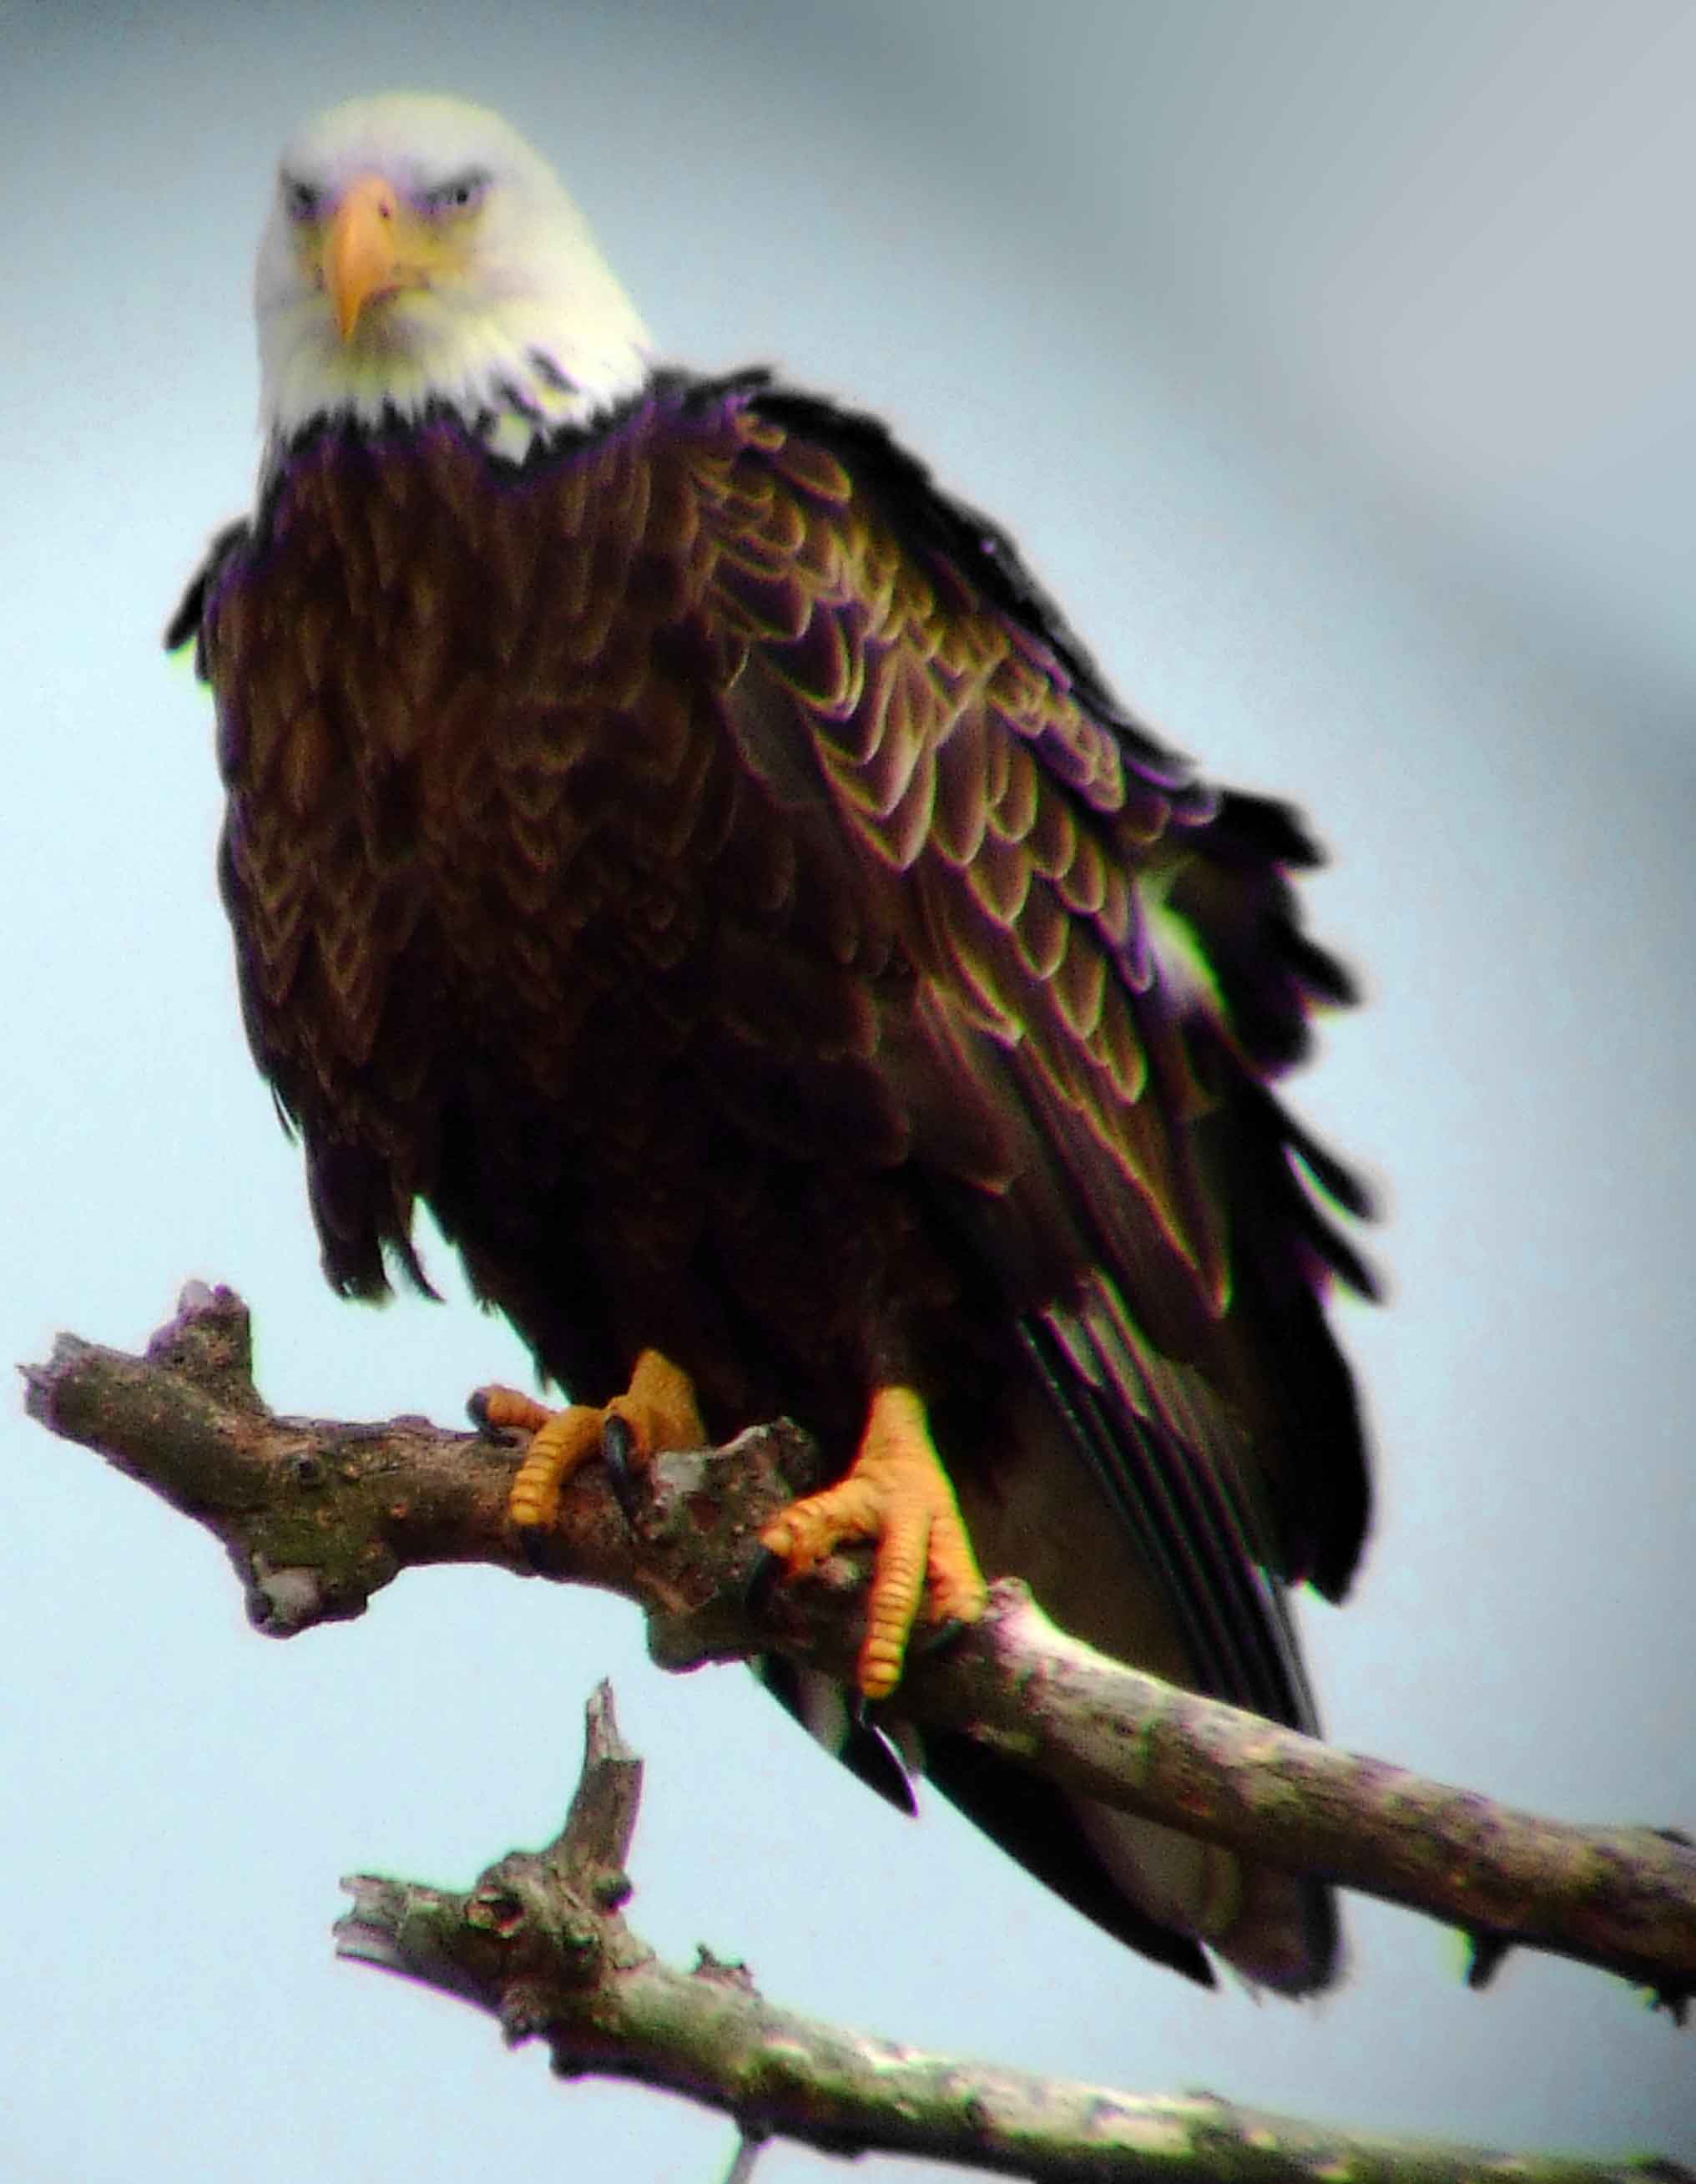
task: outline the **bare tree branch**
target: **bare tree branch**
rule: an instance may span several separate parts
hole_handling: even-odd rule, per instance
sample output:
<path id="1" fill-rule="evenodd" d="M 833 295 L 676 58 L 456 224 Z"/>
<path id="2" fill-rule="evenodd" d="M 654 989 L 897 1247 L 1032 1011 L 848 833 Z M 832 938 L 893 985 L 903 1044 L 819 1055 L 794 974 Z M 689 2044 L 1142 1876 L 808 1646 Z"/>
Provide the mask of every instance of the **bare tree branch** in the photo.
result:
<path id="1" fill-rule="evenodd" d="M 1373 1759 L 1353 1756 L 1113 1663 L 1054 1630 L 1016 1583 L 1000 1584 L 985 1623 L 912 1661 L 898 1696 L 903 1714 L 964 1732 L 1069 1787 L 1294 1869 L 1310 1871 L 1458 1925 L 1475 1940 L 1474 1984 L 1482 1985 L 1510 1945 L 1536 1947 L 1601 1967 L 1646 1986 L 1677 2014 L 1696 1986 L 1696 1852 L 1682 1838 L 1647 1829 L 1570 1826 L 1521 1813 Z M 62 1336 L 47 1366 L 27 1369 L 29 1410 L 53 1432 L 93 1448 L 214 1532 L 231 1555 L 257 1627 L 278 1636 L 359 1612 L 403 1568 L 440 1561 L 482 1561 L 529 1570 L 504 1513 L 516 1452 L 503 1443 L 407 1418 L 359 1426 L 274 1415 L 253 1390 L 247 1308 L 231 1292 L 193 1286 L 141 1358 Z M 857 1646 L 863 1558 L 834 1557 L 816 1575 L 749 1605 L 761 1524 L 785 1502 L 820 1483 L 817 1452 L 795 1428 L 781 1424 L 747 1433 L 725 1449 L 668 1454 L 650 1467 L 633 1524 L 620 1510 L 598 1465 L 580 1474 L 564 1499 L 553 1576 L 613 1590 L 645 1607 L 652 1653 L 670 1668 L 776 1649 L 848 1675 Z"/>
<path id="2" fill-rule="evenodd" d="M 1448 2184 L 1507 2170 L 1531 2184 L 1696 2183 L 1689 2171 L 1644 2159 L 1583 2163 L 1370 2137 L 1245 2109 L 1210 2095 L 1141 2098 L 1095 2085 L 1044 2079 L 920 2051 L 798 2017 L 765 2000 L 745 1968 L 703 1954 L 687 1974 L 661 1964 L 621 1915 L 631 1891 L 622 1869 L 635 1819 L 642 1767 L 618 1736 L 610 1688 L 603 1684 L 589 1700 L 583 1773 L 562 1834 L 542 1852 L 514 1852 L 490 1866 L 467 1895 L 361 1875 L 345 1882 L 354 1907 L 336 1925 L 337 1952 L 449 1992 L 496 2015 L 509 2043 L 542 2038 L 559 2075 L 605 2074 L 663 2086 L 731 2115 L 743 2138 L 731 2177 L 747 2176 L 753 2146 L 781 2136 L 838 2154 L 881 2151 L 942 2159 L 999 2174 L 1077 2184 L 1087 2179 L 1240 2180 L 1243 2184 L 1347 2176 L 1356 2184 Z"/>

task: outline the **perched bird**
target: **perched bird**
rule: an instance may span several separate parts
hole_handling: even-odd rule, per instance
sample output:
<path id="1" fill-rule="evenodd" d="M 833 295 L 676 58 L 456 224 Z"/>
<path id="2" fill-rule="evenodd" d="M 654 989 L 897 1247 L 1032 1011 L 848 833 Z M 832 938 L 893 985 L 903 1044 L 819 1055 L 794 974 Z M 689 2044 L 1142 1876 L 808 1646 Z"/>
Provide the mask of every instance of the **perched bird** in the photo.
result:
<path id="1" fill-rule="evenodd" d="M 410 1230 L 420 1201 L 576 1408 L 492 1397 L 493 1414 L 541 1428 L 514 1490 L 514 1524 L 545 1534 L 564 1479 L 618 1417 L 640 1455 L 788 1413 L 818 1436 L 841 1483 L 778 1517 L 766 1542 L 792 1571 L 849 1537 L 877 1539 L 860 1693 L 892 1689 L 915 1612 L 970 1619 L 989 1574 L 1019 1573 L 1059 1622 L 1113 1654 L 1290 1724 L 1314 1724 L 1284 1585 L 1343 1593 L 1363 1539 L 1369 1497 L 1356 1401 L 1321 1309 L 1330 1277 L 1366 1278 L 1315 1192 L 1361 1212 L 1357 1189 L 1280 1106 L 1269 1084 L 1306 1046 L 1312 1006 L 1347 998 L 1345 975 L 1299 931 L 1288 874 L 1315 854 L 1285 806 L 1202 785 L 1128 715 L 1002 532 L 943 493 L 880 424 L 753 371 L 714 379 L 655 365 L 645 330 L 548 166 L 495 114 L 445 98 L 392 94 L 344 103 L 304 127 L 284 152 L 256 276 L 265 452 L 255 514 L 219 537 L 171 627 L 214 690 L 228 807 L 220 864 L 251 1047 L 303 1150 L 327 1277 L 342 1294 L 379 1297 L 397 1272 L 424 1284 Z M 1300 1993 L 1332 1976 L 1337 1937 L 1328 1892 L 1059 1791 L 960 1739 L 937 1736 L 924 1755 L 931 1779 L 1046 1883 L 1124 1941 L 1203 1981 L 1212 1947 L 1252 1980 Z M 773 1688 L 898 1801 L 908 1794 L 861 1709 L 776 1663 Z"/>

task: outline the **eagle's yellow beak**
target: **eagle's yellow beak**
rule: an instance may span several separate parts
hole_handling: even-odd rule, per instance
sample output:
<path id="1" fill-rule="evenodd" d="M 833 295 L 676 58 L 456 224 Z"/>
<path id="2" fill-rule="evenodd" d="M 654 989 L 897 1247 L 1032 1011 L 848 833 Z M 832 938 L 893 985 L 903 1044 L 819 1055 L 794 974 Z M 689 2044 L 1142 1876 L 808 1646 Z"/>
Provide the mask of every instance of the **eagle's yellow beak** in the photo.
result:
<path id="1" fill-rule="evenodd" d="M 360 176 L 348 189 L 331 220 L 324 244 L 322 270 L 343 343 L 352 338 L 363 309 L 372 298 L 391 292 L 400 285 L 401 251 L 397 231 L 403 213 L 392 186 L 378 175 Z"/>

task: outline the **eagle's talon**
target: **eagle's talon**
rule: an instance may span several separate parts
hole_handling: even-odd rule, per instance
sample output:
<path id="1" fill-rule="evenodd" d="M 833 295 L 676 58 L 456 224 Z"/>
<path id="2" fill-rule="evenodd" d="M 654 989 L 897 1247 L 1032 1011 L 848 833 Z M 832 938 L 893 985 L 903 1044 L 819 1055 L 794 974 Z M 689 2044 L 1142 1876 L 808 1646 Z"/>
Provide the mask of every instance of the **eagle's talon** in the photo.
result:
<path id="1" fill-rule="evenodd" d="M 514 1437 L 514 1428 L 498 1421 L 492 1412 L 490 1397 L 500 1391 L 484 1385 L 474 1390 L 465 1401 L 465 1410 L 479 1439 L 497 1446 L 509 1446 Z"/>
<path id="2" fill-rule="evenodd" d="M 768 1616 L 778 1582 L 787 1574 L 787 1566 L 781 1557 L 763 1543 L 759 1548 L 742 1586 L 741 1598 L 744 1611 L 755 1621 L 763 1621 Z"/>
<path id="3" fill-rule="evenodd" d="M 922 1621 L 915 1624 L 909 1640 L 908 1650 L 909 1656 L 927 1658 L 944 1654 L 959 1643 L 972 1626 L 972 1618 L 951 1614 L 930 1621 Z"/>
<path id="4" fill-rule="evenodd" d="M 558 1576 L 565 1568 L 564 1559 L 559 1552 L 554 1532 L 550 1527 L 514 1524 L 514 1532 L 520 1552 L 530 1568 L 538 1575 Z"/>
<path id="5" fill-rule="evenodd" d="M 642 1501 L 637 1471 L 637 1435 L 630 1421 L 616 1411 L 608 1411 L 601 1432 L 601 1453 L 611 1490 L 626 1523 L 632 1531 L 637 1529 Z"/>

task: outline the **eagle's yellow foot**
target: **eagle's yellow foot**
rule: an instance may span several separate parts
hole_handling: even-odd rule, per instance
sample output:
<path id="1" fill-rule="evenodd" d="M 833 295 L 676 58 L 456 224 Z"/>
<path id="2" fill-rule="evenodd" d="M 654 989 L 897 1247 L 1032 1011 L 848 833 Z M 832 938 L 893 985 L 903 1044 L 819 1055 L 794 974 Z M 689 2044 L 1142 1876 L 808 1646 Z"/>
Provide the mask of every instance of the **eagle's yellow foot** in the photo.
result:
<path id="1" fill-rule="evenodd" d="M 988 1597 L 954 1493 L 931 1439 L 923 1402 L 912 1389 L 890 1386 L 876 1392 L 853 1467 L 836 1487 L 792 1504 L 763 1528 L 762 1542 L 797 1575 L 811 1568 L 844 1541 L 872 1538 L 878 1543 L 857 1674 L 860 1690 L 870 1700 L 887 1696 L 901 1678 L 907 1643 L 928 1578 L 931 1615 L 935 1621 L 974 1622 L 982 1615 Z"/>
<path id="2" fill-rule="evenodd" d="M 556 1527 L 563 1489 L 581 1465 L 600 1451 L 609 1426 L 617 1422 L 628 1435 L 627 1461 L 641 1466 L 666 1450 L 702 1446 L 707 1439 L 689 1376 L 658 1351 L 647 1350 L 637 1361 L 628 1390 L 602 1407 L 548 1407 L 525 1394 L 498 1385 L 480 1390 L 473 1403 L 489 1424 L 531 1431 L 531 1443 L 509 1490 L 509 1519 L 521 1535 L 549 1533 Z"/>

